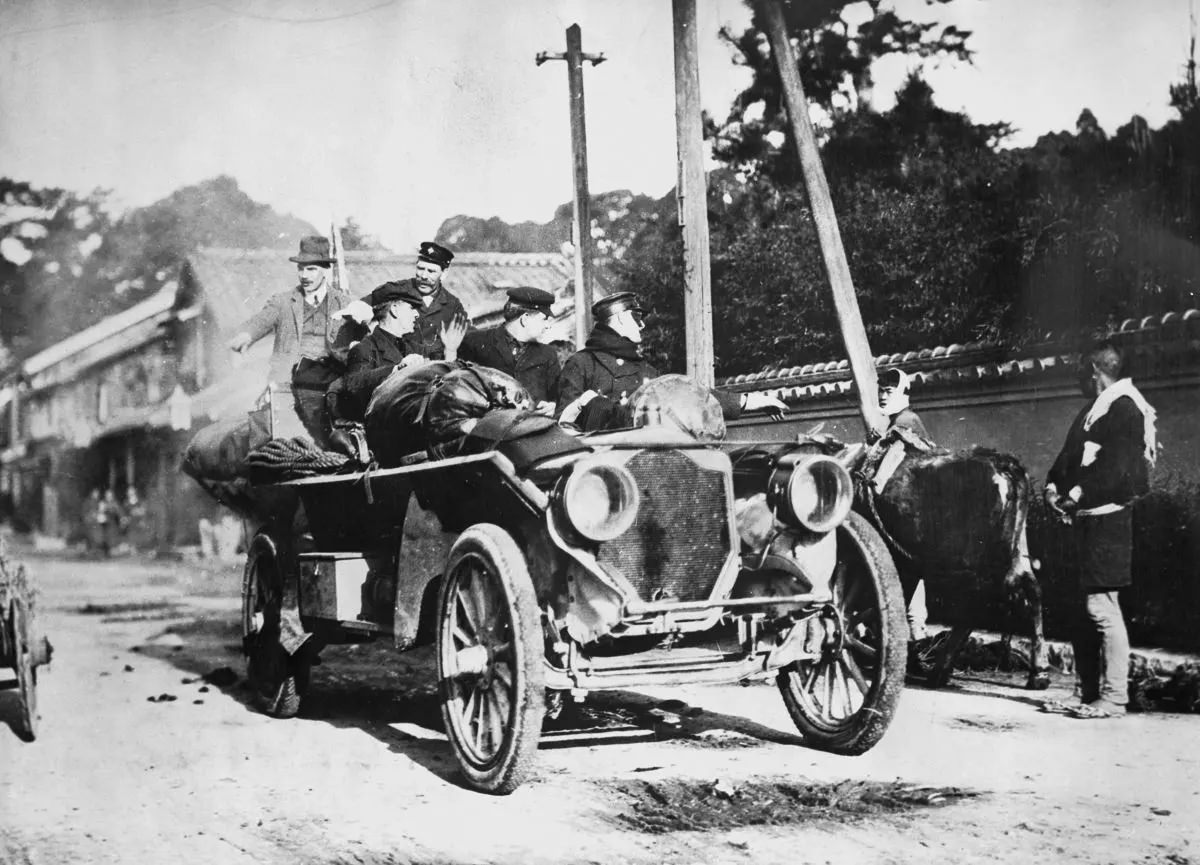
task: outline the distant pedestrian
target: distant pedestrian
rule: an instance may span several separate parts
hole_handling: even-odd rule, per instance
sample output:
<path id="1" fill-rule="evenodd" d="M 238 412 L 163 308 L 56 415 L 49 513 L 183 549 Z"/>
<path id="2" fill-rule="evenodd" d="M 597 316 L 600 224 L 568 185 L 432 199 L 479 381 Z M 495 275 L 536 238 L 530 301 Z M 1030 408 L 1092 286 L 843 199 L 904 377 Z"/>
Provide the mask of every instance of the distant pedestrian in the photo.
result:
<path id="1" fill-rule="evenodd" d="M 1118 596 L 1120 590 L 1132 583 L 1132 503 L 1149 489 L 1149 471 L 1156 458 L 1155 411 L 1128 377 L 1122 377 L 1123 356 L 1113 342 L 1100 342 L 1083 359 L 1080 372 L 1081 390 L 1094 398 L 1077 416 L 1067 434 L 1066 441 L 1049 474 L 1045 490 L 1046 504 L 1069 530 L 1069 561 L 1077 564 L 1081 595 L 1080 619 L 1074 643 L 1080 705 L 1071 707 L 1073 715 L 1085 718 L 1110 718 L 1125 714 L 1128 697 L 1129 640 Z"/>
<path id="2" fill-rule="evenodd" d="M 99 521 L 101 510 L 102 494 L 100 488 L 93 488 L 83 505 L 82 520 L 86 546 L 89 553 L 95 552 L 101 548 L 102 540 L 101 524 Z"/>
<path id="3" fill-rule="evenodd" d="M 123 536 L 130 549 L 136 552 L 146 546 L 148 541 L 146 520 L 147 510 L 134 487 L 130 486 L 127 490 L 124 505 L 124 521 Z"/>
<path id="4" fill-rule="evenodd" d="M 98 502 L 96 520 L 99 528 L 101 552 L 106 557 L 110 557 L 121 541 L 121 534 L 124 522 L 124 511 L 111 488 L 107 488 Z"/>

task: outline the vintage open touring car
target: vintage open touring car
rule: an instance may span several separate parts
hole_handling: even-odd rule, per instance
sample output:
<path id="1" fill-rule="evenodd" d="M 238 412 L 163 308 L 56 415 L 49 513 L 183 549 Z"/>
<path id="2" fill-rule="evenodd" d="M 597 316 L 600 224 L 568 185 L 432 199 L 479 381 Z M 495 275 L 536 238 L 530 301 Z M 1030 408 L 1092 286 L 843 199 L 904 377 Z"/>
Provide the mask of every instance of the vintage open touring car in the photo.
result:
<path id="1" fill-rule="evenodd" d="M 859 755 L 877 743 L 890 723 L 903 684 L 907 635 L 902 593 L 890 554 L 875 530 L 851 509 L 853 446 L 839 450 L 822 441 L 750 445 L 704 440 L 666 424 L 579 435 L 516 408 L 484 413 L 449 456 L 420 451 L 391 460 L 391 466 L 250 485 L 241 509 L 260 516 L 249 547 L 243 587 L 243 626 L 249 678 L 265 711 L 284 718 L 298 713 L 316 655 L 328 644 L 390 638 L 400 651 L 432 638 L 436 644 L 438 691 L 446 734 L 469 786 L 490 793 L 510 793 L 529 775 L 546 714 L 592 690 L 660 683 L 719 683 L 773 672 L 790 716 L 812 748 Z"/>

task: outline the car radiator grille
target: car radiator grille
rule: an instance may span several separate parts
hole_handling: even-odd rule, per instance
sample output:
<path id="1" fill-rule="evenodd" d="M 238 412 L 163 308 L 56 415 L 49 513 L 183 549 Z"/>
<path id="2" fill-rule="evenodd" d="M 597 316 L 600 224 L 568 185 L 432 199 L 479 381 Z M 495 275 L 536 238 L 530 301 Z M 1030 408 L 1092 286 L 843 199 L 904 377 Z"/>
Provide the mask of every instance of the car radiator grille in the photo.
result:
<path id="1" fill-rule="evenodd" d="M 645 450 L 633 457 L 626 465 L 640 488 L 641 503 L 635 524 L 619 538 L 600 545 L 599 560 L 617 570 L 632 583 L 643 600 L 701 600 L 709 597 L 730 552 L 729 518 L 725 474 L 721 471 L 701 467 L 679 451 Z"/>

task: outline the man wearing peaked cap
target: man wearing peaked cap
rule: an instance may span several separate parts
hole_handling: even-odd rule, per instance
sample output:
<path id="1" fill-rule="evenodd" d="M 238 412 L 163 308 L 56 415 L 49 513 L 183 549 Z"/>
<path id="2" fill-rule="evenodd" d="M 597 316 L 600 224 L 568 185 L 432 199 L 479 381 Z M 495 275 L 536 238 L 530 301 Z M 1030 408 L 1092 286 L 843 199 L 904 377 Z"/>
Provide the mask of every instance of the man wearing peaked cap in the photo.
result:
<path id="1" fill-rule="evenodd" d="M 342 389 L 350 398 L 349 405 L 339 403 L 339 413 L 349 419 L 360 418 L 375 388 L 396 369 L 426 362 L 428 358 L 422 355 L 412 338 L 423 304 L 422 294 L 412 284 L 405 282 L 383 284 L 371 292 L 369 299 L 377 325 L 370 334 L 350 350 L 347 370 Z M 454 348 L 447 350 L 447 360 L 454 361 Z"/>
<path id="2" fill-rule="evenodd" d="M 584 432 L 623 425 L 625 400 L 645 382 L 659 375 L 657 369 L 642 357 L 641 341 L 645 315 L 636 296 L 629 291 L 606 296 L 594 303 L 592 309 L 595 325 L 584 347 L 566 360 L 559 382 L 559 405 L 560 421 L 577 424 Z"/>
<path id="3" fill-rule="evenodd" d="M 583 349 L 566 359 L 559 382 L 558 407 L 560 422 L 577 425 L 584 432 L 624 426 L 630 422 L 628 399 L 643 383 L 659 376 L 658 370 L 643 358 L 641 348 L 645 313 L 636 295 L 631 292 L 618 292 L 596 301 L 592 308 L 595 325 Z M 779 400 L 755 393 L 740 394 L 713 389 L 713 393 L 727 418 L 738 417 L 743 410 L 765 409 L 780 414 L 787 409 Z"/>
<path id="4" fill-rule="evenodd" d="M 449 348 L 457 349 L 467 329 L 469 319 L 460 300 L 442 285 L 442 276 L 455 256 L 451 251 L 433 241 L 424 241 L 419 247 L 413 278 L 385 283 L 379 287 L 409 285 L 419 293 L 422 303 L 418 320 L 413 334 L 409 336 L 409 343 L 428 359 L 444 359 Z"/>
<path id="5" fill-rule="evenodd" d="M 553 414 L 560 368 L 557 352 L 551 347 L 537 341 L 549 324 L 555 297 L 550 292 L 532 287 L 508 289 L 506 302 L 503 312 L 504 322 L 501 326 L 485 331 L 475 331 L 466 335 L 459 351 L 459 358 L 500 370 L 516 378 L 528 391 L 542 413 Z"/>

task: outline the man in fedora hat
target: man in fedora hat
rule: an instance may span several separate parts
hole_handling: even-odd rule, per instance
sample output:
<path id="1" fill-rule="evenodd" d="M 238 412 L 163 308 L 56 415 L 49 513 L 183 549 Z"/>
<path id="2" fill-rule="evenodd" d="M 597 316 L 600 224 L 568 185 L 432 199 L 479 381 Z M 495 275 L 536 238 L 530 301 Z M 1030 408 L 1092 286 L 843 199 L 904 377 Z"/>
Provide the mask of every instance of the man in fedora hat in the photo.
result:
<path id="1" fill-rule="evenodd" d="M 417 351 L 412 339 L 423 304 L 423 297 L 416 288 L 406 282 L 386 283 L 372 291 L 369 301 L 373 311 L 375 325 L 370 334 L 350 350 L 344 388 L 351 398 L 352 409 L 360 416 L 365 409 L 375 388 L 396 369 L 425 362 L 429 359 Z M 454 361 L 455 356 L 454 346 L 446 350 L 446 360 Z"/>
<path id="2" fill-rule="evenodd" d="M 645 313 L 636 296 L 630 292 L 618 292 L 595 302 L 592 308 L 595 325 L 583 349 L 571 356 L 564 365 L 559 382 L 559 420 L 577 426 L 584 432 L 623 426 L 629 423 L 628 399 L 643 383 L 659 376 L 657 369 L 642 357 L 641 347 Z M 781 401 L 760 393 L 735 393 L 712 389 L 726 418 L 739 417 L 742 411 L 766 410 L 781 415 L 787 408 Z"/>
<path id="3" fill-rule="evenodd" d="M 532 287 L 519 287 L 507 290 L 507 299 L 503 312 L 504 323 L 499 327 L 467 334 L 458 352 L 459 358 L 500 370 L 516 378 L 527 390 L 541 413 L 549 415 L 554 413 L 560 367 L 557 353 L 553 348 L 538 341 L 549 325 L 554 295 L 547 291 Z"/>
<path id="4" fill-rule="evenodd" d="M 271 296 L 261 310 L 244 323 L 229 345 L 234 351 L 243 352 L 251 345 L 269 334 L 274 338 L 270 366 L 270 382 L 291 385 L 295 395 L 297 412 L 306 427 L 319 442 L 322 438 L 324 393 L 329 383 L 342 374 L 349 346 L 356 335 L 356 325 L 336 313 L 352 300 L 347 293 L 334 289 L 330 277 L 333 260 L 328 237 L 307 235 L 301 239 L 298 254 L 288 259 L 297 265 L 298 284 L 294 289 Z"/>
<path id="5" fill-rule="evenodd" d="M 466 332 L 469 319 L 460 300 L 442 285 L 442 276 L 455 256 L 451 251 L 432 241 L 425 241 L 419 245 L 416 267 L 412 278 L 384 283 L 380 288 L 387 286 L 411 286 L 421 297 L 420 313 L 414 331 L 408 338 L 417 353 L 431 360 L 446 359 L 446 351 L 452 345 L 456 350 Z"/>

